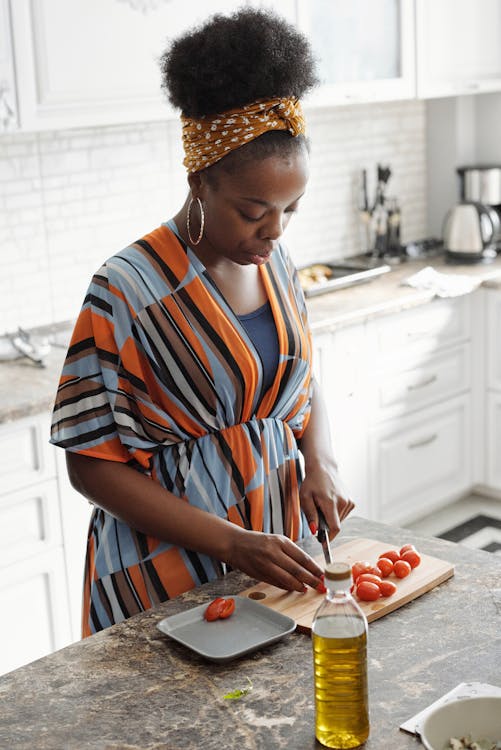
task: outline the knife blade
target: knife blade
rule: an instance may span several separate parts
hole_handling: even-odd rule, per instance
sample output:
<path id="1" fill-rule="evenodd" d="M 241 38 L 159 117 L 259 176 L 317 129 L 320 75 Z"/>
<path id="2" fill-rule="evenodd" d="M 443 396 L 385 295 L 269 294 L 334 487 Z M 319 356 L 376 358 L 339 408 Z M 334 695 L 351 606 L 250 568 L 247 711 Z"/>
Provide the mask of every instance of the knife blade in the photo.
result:
<path id="1" fill-rule="evenodd" d="M 322 547 L 326 563 L 328 564 L 332 563 L 332 556 L 330 547 L 329 536 L 329 528 L 326 521 L 325 517 L 322 512 L 319 508 L 317 508 L 318 516 L 318 524 L 317 539 L 320 543 Z"/>

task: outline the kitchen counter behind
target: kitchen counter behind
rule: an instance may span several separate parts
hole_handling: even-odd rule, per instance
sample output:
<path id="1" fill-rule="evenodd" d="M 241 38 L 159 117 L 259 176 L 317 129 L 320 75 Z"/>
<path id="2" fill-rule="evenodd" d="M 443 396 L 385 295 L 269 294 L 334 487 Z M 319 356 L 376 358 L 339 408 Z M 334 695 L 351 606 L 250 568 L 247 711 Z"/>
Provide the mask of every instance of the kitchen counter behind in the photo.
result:
<path id="1" fill-rule="evenodd" d="M 471 278 L 473 290 L 484 284 L 489 287 L 501 284 L 501 255 L 489 263 L 467 264 L 450 264 L 443 258 L 433 258 L 426 260 L 412 260 L 393 267 L 391 271 L 373 281 L 315 297 L 307 300 L 310 324 L 313 331 L 333 330 L 356 323 L 362 323 L 379 316 L 400 312 L 432 301 L 435 296 L 431 290 L 420 290 L 401 284 L 406 279 L 429 265 L 439 273 L 455 275 L 466 275 Z"/>
<path id="2" fill-rule="evenodd" d="M 321 295 L 307 300 L 311 328 L 315 334 L 367 321 L 379 316 L 398 312 L 430 302 L 434 297 L 433 291 L 419 290 L 401 284 L 404 279 L 429 265 L 441 273 L 466 274 L 472 279 L 475 286 L 487 285 L 494 286 L 501 284 L 501 255 L 491 263 L 485 264 L 452 265 L 439 258 L 422 261 L 410 261 L 395 267 L 388 273 L 373 281 Z M 53 347 L 47 358 L 47 368 L 39 368 L 27 359 L 20 359 L 10 362 L 0 362 L 0 423 L 51 410 L 54 400 L 66 349 Z"/>
<path id="3" fill-rule="evenodd" d="M 125 750 L 219 750 L 233 747 L 242 750 L 306 750 L 320 747 L 314 740 L 314 705 L 311 637 L 296 632 L 278 643 L 227 664 L 210 663 L 160 633 L 155 625 L 164 617 L 208 601 L 218 595 L 233 595 L 254 583 L 244 575 L 235 571 L 222 580 L 206 585 L 0 678 L 0 746 L 14 750 Z M 374 538 L 398 546 L 411 540 L 423 552 L 455 563 L 454 577 L 405 606 L 369 625 L 369 671 L 371 734 L 365 746 L 369 750 L 416 750 L 417 739 L 398 730 L 400 724 L 463 681 L 481 681 L 501 686 L 501 639 L 499 627 L 501 608 L 501 561 L 494 555 L 440 540 L 422 538 L 408 531 L 354 517 L 346 521 L 335 545 L 356 537 Z M 253 691 L 239 700 L 224 700 L 225 693 L 247 685 L 247 677 L 252 681 Z M 305 545 L 314 554 L 321 552 L 318 543 L 312 539 Z"/>

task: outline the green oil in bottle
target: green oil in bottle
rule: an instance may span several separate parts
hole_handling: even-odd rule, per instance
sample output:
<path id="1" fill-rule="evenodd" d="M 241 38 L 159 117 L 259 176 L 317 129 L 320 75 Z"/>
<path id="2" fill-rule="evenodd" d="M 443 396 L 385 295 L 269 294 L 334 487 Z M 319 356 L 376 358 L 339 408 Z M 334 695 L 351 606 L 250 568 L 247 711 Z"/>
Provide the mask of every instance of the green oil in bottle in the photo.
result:
<path id="1" fill-rule="evenodd" d="M 369 735 L 368 689 L 367 670 L 367 621 L 364 614 L 349 592 L 351 570 L 346 564 L 335 563 L 327 567 L 325 578 L 327 593 L 325 600 L 316 613 L 312 627 L 315 699 L 315 736 L 324 746 L 341 750 L 357 747 L 365 742 Z M 329 579 L 329 569 L 333 569 L 338 575 L 347 570 L 345 577 Z"/>

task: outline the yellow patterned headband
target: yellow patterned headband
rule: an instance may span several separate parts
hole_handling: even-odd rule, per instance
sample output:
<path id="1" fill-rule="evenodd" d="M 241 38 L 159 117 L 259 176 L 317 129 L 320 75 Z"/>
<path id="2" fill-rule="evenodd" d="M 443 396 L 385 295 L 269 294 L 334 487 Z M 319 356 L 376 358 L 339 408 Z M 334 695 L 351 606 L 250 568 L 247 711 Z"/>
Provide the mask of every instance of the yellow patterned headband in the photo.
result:
<path id="1" fill-rule="evenodd" d="M 206 116 L 197 119 L 181 116 L 183 145 L 185 153 L 184 164 L 190 174 L 205 169 L 218 161 L 230 152 L 270 130 L 287 130 L 294 136 L 305 133 L 305 123 L 300 103 L 297 99 L 287 98 L 276 98 L 268 100 L 263 100 L 218 114 Z"/>

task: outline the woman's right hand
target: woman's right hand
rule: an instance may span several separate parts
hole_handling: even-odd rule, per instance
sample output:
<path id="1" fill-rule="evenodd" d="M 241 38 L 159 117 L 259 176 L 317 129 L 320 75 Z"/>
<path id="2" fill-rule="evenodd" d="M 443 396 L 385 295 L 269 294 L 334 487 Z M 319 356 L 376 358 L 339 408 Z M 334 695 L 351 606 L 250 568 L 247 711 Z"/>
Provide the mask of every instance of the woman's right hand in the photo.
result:
<path id="1" fill-rule="evenodd" d="M 285 590 L 303 592 L 306 585 L 316 589 L 322 581 L 323 570 L 312 558 L 290 539 L 282 535 L 251 531 L 235 527 L 235 532 L 231 550 L 226 561 L 233 569 L 237 569 L 260 581 L 271 584 Z"/>

